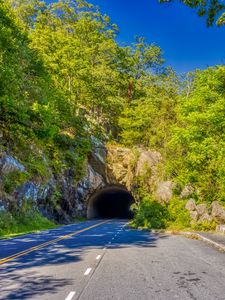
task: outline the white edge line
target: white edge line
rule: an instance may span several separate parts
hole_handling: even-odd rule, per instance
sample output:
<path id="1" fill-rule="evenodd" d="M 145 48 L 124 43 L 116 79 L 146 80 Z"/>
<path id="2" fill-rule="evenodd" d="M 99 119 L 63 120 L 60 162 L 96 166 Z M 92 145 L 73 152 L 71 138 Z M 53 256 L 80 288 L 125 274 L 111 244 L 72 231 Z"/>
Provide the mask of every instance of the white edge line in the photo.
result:
<path id="1" fill-rule="evenodd" d="M 96 258 L 96 260 L 99 260 L 101 257 L 101 255 L 98 255 Z"/>
<path id="2" fill-rule="evenodd" d="M 76 292 L 75 291 L 71 291 L 67 297 L 66 296 L 65 300 L 72 300 L 72 299 L 74 296 Z"/>
<path id="3" fill-rule="evenodd" d="M 84 274 L 86 276 L 91 272 L 92 268 L 87 268 L 87 269 Z"/>
<path id="4" fill-rule="evenodd" d="M 182 234 L 189 236 L 193 235 L 197 237 L 201 240 L 225 252 L 225 246 L 211 240 L 205 237 L 198 233 L 186 232 L 185 232 Z"/>
<path id="5" fill-rule="evenodd" d="M 224 251 L 225 251 L 225 247 L 222 245 L 209 239 L 205 237 L 200 234 L 197 234 L 202 240 L 207 242 L 215 246 L 216 247 L 217 247 L 223 250 Z"/>

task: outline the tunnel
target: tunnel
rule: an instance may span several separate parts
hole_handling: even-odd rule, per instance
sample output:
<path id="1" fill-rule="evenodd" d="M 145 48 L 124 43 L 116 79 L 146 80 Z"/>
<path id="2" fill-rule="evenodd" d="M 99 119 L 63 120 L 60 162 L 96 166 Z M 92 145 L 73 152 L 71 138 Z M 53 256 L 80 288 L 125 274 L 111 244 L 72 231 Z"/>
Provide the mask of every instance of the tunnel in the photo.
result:
<path id="1" fill-rule="evenodd" d="M 97 218 L 123 218 L 128 219 L 132 218 L 131 204 L 134 203 L 134 199 L 131 193 L 127 189 L 122 186 L 108 186 L 103 188 L 95 193 L 90 199 L 88 205 L 87 215 L 88 219 Z"/>

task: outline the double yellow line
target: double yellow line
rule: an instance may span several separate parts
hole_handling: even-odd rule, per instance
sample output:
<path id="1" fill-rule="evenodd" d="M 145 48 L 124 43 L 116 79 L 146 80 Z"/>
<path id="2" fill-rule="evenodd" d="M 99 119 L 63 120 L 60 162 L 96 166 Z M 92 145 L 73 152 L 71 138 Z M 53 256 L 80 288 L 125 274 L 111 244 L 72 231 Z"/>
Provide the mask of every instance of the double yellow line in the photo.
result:
<path id="1" fill-rule="evenodd" d="M 0 259 L 0 265 L 1 265 L 8 262 L 25 255 L 40 249 L 52 244 L 56 243 L 60 241 L 76 235 L 78 234 L 86 231 L 99 226 L 108 222 L 108 220 L 107 220 L 85 228 L 81 230 L 70 233 L 72 234 L 65 235 L 47 242 L 41 244 L 23 251 L 17 253 L 13 255 Z"/>

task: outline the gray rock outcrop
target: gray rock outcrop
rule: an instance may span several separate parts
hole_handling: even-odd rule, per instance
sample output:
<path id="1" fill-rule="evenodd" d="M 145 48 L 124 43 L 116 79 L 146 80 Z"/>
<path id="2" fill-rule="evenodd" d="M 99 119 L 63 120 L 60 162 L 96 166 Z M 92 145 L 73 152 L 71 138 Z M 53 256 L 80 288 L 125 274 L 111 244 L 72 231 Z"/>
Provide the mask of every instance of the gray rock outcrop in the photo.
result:
<path id="1" fill-rule="evenodd" d="M 173 182 L 169 181 L 162 181 L 158 183 L 155 195 L 157 200 L 161 203 L 169 203 L 172 198 L 173 189 L 174 185 Z"/>
<path id="2" fill-rule="evenodd" d="M 196 204 L 194 199 L 189 199 L 187 203 L 186 204 L 185 209 L 190 210 L 188 211 L 192 211 L 196 210 Z"/>
<path id="3" fill-rule="evenodd" d="M 215 202 L 212 202 L 211 207 L 211 216 L 219 222 L 225 222 L 225 210 L 221 204 L 217 201 L 213 201 Z"/>
<path id="4" fill-rule="evenodd" d="M 15 171 L 19 171 L 23 172 L 25 171 L 25 167 L 15 158 L 11 156 L 6 154 L 7 153 L 1 153 L 0 156 L 0 173 L 1 175 L 9 173 Z"/>
<path id="5" fill-rule="evenodd" d="M 93 147 L 84 167 L 84 176 L 77 182 L 74 180 L 75 176 L 74 171 L 69 169 L 60 174 L 54 176 L 52 171 L 48 172 L 51 176 L 47 182 L 35 181 L 28 180 L 15 189 L 11 195 L 0 197 L 2 209 L 6 207 L 14 206 L 22 207 L 24 203 L 29 201 L 36 207 L 46 216 L 55 218 L 57 221 L 66 220 L 70 217 L 85 216 L 87 211 L 89 198 L 96 192 L 109 185 L 119 185 L 124 187 L 134 193 L 138 187 L 140 177 L 147 191 L 156 193 L 158 201 L 162 203 L 168 203 L 172 197 L 173 183 L 170 181 L 164 181 L 159 179 L 158 170 L 158 166 L 162 159 L 160 153 L 155 151 L 148 151 L 141 149 L 131 149 L 115 145 L 108 146 L 107 149 L 97 138 L 92 138 L 92 143 Z M 11 155 L 2 154 L 0 160 L 0 176 L 4 176 L 4 174 L 16 171 L 25 172 L 25 167 Z M 5 205 L 8 201 L 9 205 Z"/>
<path id="6" fill-rule="evenodd" d="M 181 192 L 180 197 L 181 198 L 183 198 L 181 199 L 189 197 L 193 194 L 194 190 L 194 189 L 192 185 L 189 184 L 185 186 Z"/>
<path id="7" fill-rule="evenodd" d="M 208 213 L 204 213 L 204 215 L 203 213 L 199 219 L 199 222 L 204 222 L 211 223 L 213 219 L 212 216 L 211 217 Z"/>
<path id="8" fill-rule="evenodd" d="M 194 200 L 193 199 L 189 199 L 186 204 L 185 209 L 189 210 L 192 223 L 197 222 L 202 223 L 200 222 L 210 223 L 213 221 L 215 221 L 220 224 L 225 222 L 225 210 L 221 204 L 217 201 L 212 202 L 211 206 L 209 208 L 206 203 L 202 203 L 198 205 L 196 205 Z"/>
<path id="9" fill-rule="evenodd" d="M 198 214 L 198 216 L 203 216 L 201 215 L 207 214 L 208 210 L 207 205 L 205 203 L 201 203 L 203 204 L 200 204 L 196 206 L 196 210 Z"/>

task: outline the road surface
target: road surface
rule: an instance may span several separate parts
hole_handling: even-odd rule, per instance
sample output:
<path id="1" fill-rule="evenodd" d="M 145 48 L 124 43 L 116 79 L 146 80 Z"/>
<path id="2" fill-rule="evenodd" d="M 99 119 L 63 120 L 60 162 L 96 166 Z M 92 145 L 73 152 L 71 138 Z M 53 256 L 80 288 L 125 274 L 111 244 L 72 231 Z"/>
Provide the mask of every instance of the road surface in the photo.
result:
<path id="1" fill-rule="evenodd" d="M 128 228 L 125 220 L 92 220 L 66 226 L 36 234 L 32 234 L 7 240 L 0 241 L 0 299 L 5 300 L 13 299 L 64 300 L 106 300 L 110 299 L 123 300 L 176 299 L 183 300 L 187 299 L 208 300 L 225 299 L 225 254 L 218 251 L 200 241 L 188 239 L 180 236 L 160 235 Z"/>

